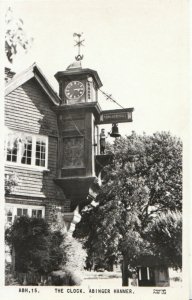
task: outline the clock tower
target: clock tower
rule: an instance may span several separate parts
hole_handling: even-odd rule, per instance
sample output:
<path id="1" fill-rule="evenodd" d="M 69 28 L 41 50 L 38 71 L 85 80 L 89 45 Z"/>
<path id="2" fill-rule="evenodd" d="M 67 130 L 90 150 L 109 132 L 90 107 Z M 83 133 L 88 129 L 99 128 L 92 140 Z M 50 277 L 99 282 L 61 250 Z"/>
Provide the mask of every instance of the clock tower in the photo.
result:
<path id="1" fill-rule="evenodd" d="M 97 188 L 98 188 L 95 170 L 95 158 L 99 153 L 99 145 L 98 138 L 99 134 L 98 127 L 101 111 L 98 101 L 98 89 L 103 85 L 96 71 L 88 68 L 82 68 L 80 61 L 77 61 L 72 64 L 64 71 L 57 72 L 55 76 L 59 84 L 59 93 L 62 101 L 61 106 L 57 108 L 58 120 L 60 133 L 59 154 L 58 161 L 59 161 L 57 182 L 63 189 L 66 196 L 70 198 L 73 210 L 78 205 L 82 206 L 95 197 Z"/>
<path id="2" fill-rule="evenodd" d="M 71 202 L 71 210 L 74 210 L 77 206 L 82 207 L 91 202 L 95 199 L 99 188 L 98 181 L 98 176 L 104 166 L 108 163 L 111 158 L 102 151 L 102 156 L 100 152 L 99 131 L 98 126 L 101 124 L 113 124 L 113 138 L 121 135 L 114 131 L 117 130 L 116 122 L 131 122 L 133 108 L 110 110 L 102 111 L 98 102 L 98 91 L 101 87 L 102 83 L 97 72 L 88 68 L 82 68 L 81 61 L 83 57 L 80 53 L 80 47 L 83 41 L 80 41 L 81 34 L 74 34 L 78 36 L 77 46 L 79 46 L 79 52 L 74 63 L 70 65 L 66 70 L 57 72 L 55 76 L 59 84 L 59 95 L 61 99 L 61 105 L 56 108 L 58 118 L 59 134 L 58 165 L 58 172 L 56 182 L 63 190 L 66 196 Z"/>

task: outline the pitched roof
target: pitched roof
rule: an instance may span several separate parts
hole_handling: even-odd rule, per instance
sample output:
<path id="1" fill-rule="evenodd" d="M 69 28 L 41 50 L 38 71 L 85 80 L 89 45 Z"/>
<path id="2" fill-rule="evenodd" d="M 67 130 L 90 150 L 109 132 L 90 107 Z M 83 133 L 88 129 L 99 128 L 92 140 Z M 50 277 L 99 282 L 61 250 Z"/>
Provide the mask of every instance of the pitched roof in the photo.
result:
<path id="1" fill-rule="evenodd" d="M 48 96 L 52 101 L 54 104 L 58 106 L 61 102 L 61 100 L 57 93 L 54 90 L 38 66 L 35 63 L 22 72 L 14 76 L 6 85 L 5 92 L 5 96 L 7 95 L 17 88 L 25 83 L 29 80 L 33 78 L 35 78 L 40 85 Z"/>

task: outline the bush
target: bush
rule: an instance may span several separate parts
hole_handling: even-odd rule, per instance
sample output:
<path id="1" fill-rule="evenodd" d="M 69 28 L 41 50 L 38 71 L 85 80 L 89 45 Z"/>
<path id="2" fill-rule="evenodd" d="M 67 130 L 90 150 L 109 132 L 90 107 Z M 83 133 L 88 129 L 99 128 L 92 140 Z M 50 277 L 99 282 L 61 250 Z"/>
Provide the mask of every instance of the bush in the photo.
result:
<path id="1" fill-rule="evenodd" d="M 6 229 L 5 238 L 12 251 L 14 248 L 15 256 L 15 271 L 23 273 L 32 272 L 36 272 L 42 275 L 47 274 L 56 268 L 58 268 L 62 259 L 62 255 L 61 251 L 60 246 L 62 239 L 62 235 L 58 232 L 51 232 L 47 223 L 44 219 L 30 218 L 26 216 L 21 217 L 16 219 L 12 226 L 10 228 Z"/>
<path id="2" fill-rule="evenodd" d="M 61 231 L 52 231 L 47 222 L 43 219 L 31 218 L 24 216 L 16 219 L 12 226 L 6 230 L 5 237 L 7 243 L 10 247 L 11 251 L 14 251 L 15 255 L 15 263 L 14 270 L 20 274 L 26 274 L 27 281 L 29 281 L 28 277 L 32 278 L 35 273 L 36 277 L 44 275 L 47 276 L 53 271 L 57 271 L 52 273 L 52 280 L 54 285 L 80 285 L 82 280 L 80 273 L 84 269 L 86 257 L 86 251 L 82 248 L 82 244 L 74 238 L 66 234 L 62 234 Z M 30 272 L 31 276 L 28 276 Z"/>
<path id="3" fill-rule="evenodd" d="M 62 253 L 62 260 L 60 266 L 60 270 L 52 272 L 51 277 L 52 275 L 52 284 L 60 286 L 65 285 L 73 286 L 74 285 L 80 285 L 82 281 L 82 279 L 81 272 L 84 270 L 86 257 L 87 256 L 86 252 L 83 248 L 81 243 L 77 240 L 71 236 L 67 234 L 66 233 L 63 237 L 63 241 L 60 246 L 60 249 Z"/>
<path id="4" fill-rule="evenodd" d="M 51 273 L 52 283 L 52 285 L 59 286 L 66 286 L 66 285 L 70 286 L 74 286 L 74 285 L 78 286 L 80 285 L 82 281 L 82 277 L 80 273 L 73 270 L 65 269 L 67 270 L 62 270 L 54 271 Z"/>
<path id="5" fill-rule="evenodd" d="M 51 284 L 57 286 L 69 285 L 68 282 L 69 281 L 67 276 L 66 272 L 62 270 L 57 270 L 59 271 L 53 271 L 51 274 L 51 282 L 52 280 Z"/>
<path id="6" fill-rule="evenodd" d="M 8 174 L 5 174 L 5 194 L 7 195 L 13 192 L 14 192 L 16 185 L 17 187 L 19 183 L 19 179 L 18 176 L 14 173 L 12 172 Z"/>
<path id="7" fill-rule="evenodd" d="M 20 285 L 19 283 L 12 273 L 11 266 L 11 264 L 6 262 L 5 263 L 5 284 L 6 286 L 10 285 L 14 286 L 18 286 Z"/>
<path id="8" fill-rule="evenodd" d="M 87 254 L 81 243 L 77 240 L 71 236 L 65 233 L 64 238 L 62 243 L 61 246 L 60 246 L 63 252 L 62 264 L 61 265 L 62 269 L 66 270 L 75 271 L 80 271 L 84 270 Z"/>
<path id="9" fill-rule="evenodd" d="M 81 273 L 77 271 L 68 269 L 67 271 L 66 269 L 66 273 L 69 279 L 69 285 L 72 286 L 76 285 L 77 286 L 81 285 L 83 279 L 82 277 L 82 273 Z"/>

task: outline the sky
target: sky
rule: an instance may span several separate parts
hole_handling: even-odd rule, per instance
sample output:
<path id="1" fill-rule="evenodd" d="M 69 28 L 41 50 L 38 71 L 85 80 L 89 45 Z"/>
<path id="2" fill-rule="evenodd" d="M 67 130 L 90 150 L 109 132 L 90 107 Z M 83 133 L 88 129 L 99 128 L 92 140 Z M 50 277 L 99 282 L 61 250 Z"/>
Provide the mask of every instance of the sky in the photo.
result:
<path id="1" fill-rule="evenodd" d="M 64 71 L 75 59 L 77 52 L 73 36 L 74 32 L 83 33 L 84 43 L 82 50 L 84 57 L 82 64 L 83 68 L 90 68 L 97 71 L 103 84 L 102 90 L 112 95 L 114 99 L 124 107 L 134 107 L 132 123 L 118 124 L 121 135 L 130 134 L 133 130 L 139 133 L 151 134 L 157 131 L 169 131 L 173 134 L 181 137 L 185 136 L 189 115 L 188 72 L 188 57 L 189 53 L 188 36 L 188 23 L 187 1 L 181 0 L 96 0 L 30 1 L 5 1 L 4 9 L 9 6 L 13 9 L 15 16 L 21 18 L 24 23 L 24 29 L 29 37 L 33 37 L 34 41 L 30 50 L 27 54 L 18 54 L 15 59 L 12 68 L 18 72 L 36 62 L 53 87 L 58 93 L 58 85 L 54 75 L 57 71 Z M 99 101 L 102 109 L 120 108 L 99 94 Z M 110 125 L 106 128 L 110 130 Z"/>

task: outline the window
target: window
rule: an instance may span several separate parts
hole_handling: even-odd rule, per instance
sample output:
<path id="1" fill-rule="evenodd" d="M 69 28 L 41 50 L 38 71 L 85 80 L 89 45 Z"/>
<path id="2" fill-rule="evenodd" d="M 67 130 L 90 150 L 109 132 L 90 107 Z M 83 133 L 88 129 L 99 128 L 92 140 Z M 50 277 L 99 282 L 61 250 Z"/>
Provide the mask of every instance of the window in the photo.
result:
<path id="1" fill-rule="evenodd" d="M 13 219 L 13 214 L 11 210 L 10 209 L 7 213 L 7 221 L 8 223 L 12 223 Z"/>
<path id="2" fill-rule="evenodd" d="M 47 168 L 48 150 L 48 137 L 44 136 L 36 135 L 31 135 L 24 133 L 20 133 L 15 131 L 13 132 L 12 130 L 11 135 L 8 135 L 8 136 L 6 144 L 7 151 L 6 149 L 6 161 L 10 163 L 18 164 L 35 167 L 36 166 L 39 168 Z"/>
<path id="3" fill-rule="evenodd" d="M 45 160 L 46 150 L 46 146 L 45 142 L 41 140 L 38 138 L 36 142 L 36 159 L 35 164 L 36 166 L 40 166 L 45 167 Z"/>
<path id="4" fill-rule="evenodd" d="M 40 210 L 32 209 L 32 217 L 35 218 L 42 218 L 42 210 Z"/>
<path id="5" fill-rule="evenodd" d="M 6 217 L 6 225 L 9 226 L 12 224 L 15 218 L 16 217 L 27 216 L 35 218 L 44 218 L 45 216 L 45 207 L 43 206 L 31 205 L 17 204 L 13 204 L 7 203 L 5 207 Z"/>
<path id="6" fill-rule="evenodd" d="M 17 215 L 18 217 L 23 216 L 27 216 L 28 215 L 28 211 L 25 207 L 24 209 L 22 208 L 17 208 Z"/>
<path id="7" fill-rule="evenodd" d="M 8 141 L 7 150 L 7 161 L 16 162 L 17 162 L 17 156 L 18 148 L 17 143 L 15 138 L 15 141 L 11 142 L 13 141 Z"/>
<path id="8" fill-rule="evenodd" d="M 31 164 L 32 154 L 32 138 L 30 137 L 26 137 L 26 141 L 24 142 L 22 146 L 24 146 L 21 148 L 24 148 L 23 151 L 24 149 L 23 154 L 21 160 L 22 165 L 23 164 L 27 164 L 29 165 Z"/>

